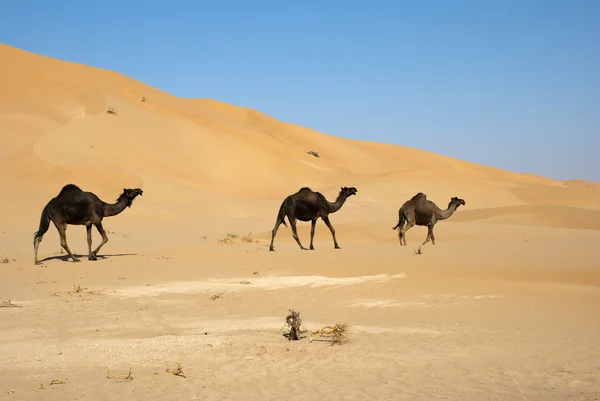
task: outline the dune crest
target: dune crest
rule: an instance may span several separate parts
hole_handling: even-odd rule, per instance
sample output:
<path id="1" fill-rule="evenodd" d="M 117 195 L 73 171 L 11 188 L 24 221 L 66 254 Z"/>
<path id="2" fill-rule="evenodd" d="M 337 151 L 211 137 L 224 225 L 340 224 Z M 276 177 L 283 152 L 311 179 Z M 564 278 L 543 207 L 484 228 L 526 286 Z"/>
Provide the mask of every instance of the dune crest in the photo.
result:
<path id="1" fill-rule="evenodd" d="M 564 182 L 482 166 L 417 149 L 339 138 L 281 121 L 258 111 L 213 100 L 179 98 L 114 72 L 38 55 L 0 44 L 0 57 L 11 62 L 0 65 L 0 184 L 5 185 L 23 179 L 19 196 L 8 195 L 9 200 L 35 195 L 37 208 L 27 205 L 23 212 L 35 216 L 44 201 L 68 181 L 110 198 L 126 187 L 144 187 L 154 209 L 168 210 L 184 221 L 215 225 L 217 221 L 232 222 L 242 216 L 248 227 L 260 221 L 264 231 L 268 230 L 277 207 L 284 197 L 307 185 L 334 199 L 341 186 L 359 186 L 360 194 L 337 219 L 343 224 L 369 217 L 370 221 L 383 221 L 394 215 L 401 203 L 414 193 L 422 191 L 443 208 L 453 195 L 466 199 L 472 217 L 479 216 L 477 210 L 495 208 L 493 214 L 513 213 L 510 208 L 532 205 L 561 205 L 590 210 L 600 210 L 600 191 L 595 190 L 598 185 L 575 180 Z M 546 207 L 536 210 L 537 221 L 564 221 L 551 218 L 559 209 Z M 589 212 L 585 216 L 593 221 L 575 226 L 598 227 L 596 214 Z"/>

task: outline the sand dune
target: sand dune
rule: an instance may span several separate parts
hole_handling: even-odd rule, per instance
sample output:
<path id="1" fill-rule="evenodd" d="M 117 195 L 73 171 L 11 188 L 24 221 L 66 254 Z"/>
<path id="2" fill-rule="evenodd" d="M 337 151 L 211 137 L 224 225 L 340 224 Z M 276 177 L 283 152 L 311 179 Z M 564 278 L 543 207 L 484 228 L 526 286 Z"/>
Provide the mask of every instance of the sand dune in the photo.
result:
<path id="1" fill-rule="evenodd" d="M 576 180 L 563 181 L 506 171 L 411 148 L 334 137 L 282 121 L 255 110 L 206 99 L 182 99 L 114 72 L 45 57 L 0 44 L 0 261 L 0 301 L 11 301 L 0 306 L 0 399 L 275 399 L 308 400 L 316 399 L 593 400 L 600 394 L 597 305 L 600 299 L 600 184 Z M 120 215 L 103 220 L 110 238 L 97 261 L 69 262 L 61 252 L 58 234 L 52 225 L 39 248 L 43 264 L 34 267 L 32 241 L 43 207 L 66 183 L 73 183 L 112 204 L 125 188 L 143 187 L 145 193 Z M 359 189 L 331 219 L 341 250 L 334 250 L 330 231 L 320 219 L 315 234 L 315 251 L 301 253 L 288 228 L 280 227 L 273 252 L 267 251 L 280 202 L 304 185 L 334 200 L 343 185 Z M 407 234 L 408 247 L 401 248 L 393 230 L 401 204 L 420 190 L 444 209 L 453 195 L 466 199 L 467 205 L 435 227 L 436 245 L 427 245 L 417 252 L 427 233 L 426 227 L 413 227 Z M 280 330 L 290 307 L 301 311 L 305 329 L 312 331 L 337 322 L 349 323 L 348 343 L 331 347 L 325 338 L 288 342 Z M 66 238 L 75 255 L 87 254 L 85 228 L 69 226 Z M 297 224 L 302 244 L 309 244 L 310 224 Z M 187 378 L 173 376 L 165 368 L 180 361 Z M 131 368 L 134 379 L 107 378 L 107 372 L 125 377 Z M 94 248 L 101 239 L 93 232 Z"/>
<path id="2" fill-rule="evenodd" d="M 456 217 L 454 221 L 466 222 L 487 219 L 493 219 L 497 222 L 501 221 L 506 224 L 516 224 L 588 230 L 600 230 L 600 211 L 596 210 L 590 210 L 562 205 L 526 205 L 522 206 L 512 206 L 465 211 Z"/>

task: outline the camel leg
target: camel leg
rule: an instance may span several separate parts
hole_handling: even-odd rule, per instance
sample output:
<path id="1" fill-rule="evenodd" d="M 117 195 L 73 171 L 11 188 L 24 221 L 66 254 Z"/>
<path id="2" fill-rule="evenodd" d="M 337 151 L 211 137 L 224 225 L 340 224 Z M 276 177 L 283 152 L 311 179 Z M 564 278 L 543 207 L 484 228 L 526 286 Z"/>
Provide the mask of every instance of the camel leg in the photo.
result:
<path id="1" fill-rule="evenodd" d="M 434 224 L 432 224 L 431 227 L 430 237 L 433 245 L 435 245 L 435 237 L 433 232 L 434 226 Z"/>
<path id="2" fill-rule="evenodd" d="M 428 231 L 426 239 L 422 244 L 423 245 L 424 245 L 429 242 L 431 234 L 431 225 L 428 226 Z"/>
<path id="3" fill-rule="evenodd" d="M 34 262 L 36 265 L 40 263 L 38 257 L 38 251 L 39 245 L 41 241 L 41 238 L 35 238 L 34 241 Z"/>
<path id="4" fill-rule="evenodd" d="M 413 222 L 407 221 L 406 225 L 400 230 L 399 237 L 401 237 L 401 245 L 407 246 L 406 245 L 406 232 L 415 225 L 414 224 Z"/>
<path id="5" fill-rule="evenodd" d="M 272 237 L 269 249 L 269 251 L 274 251 L 273 245 L 275 237 L 279 227 L 282 223 L 282 222 L 278 217 L 274 227 L 272 231 Z"/>
<path id="6" fill-rule="evenodd" d="M 329 219 L 328 216 L 323 216 L 322 218 L 325 223 L 328 227 L 329 228 L 333 238 L 334 244 L 334 249 L 341 249 L 338 244 L 336 238 L 335 234 L 335 230 L 331 224 Z"/>
<path id="7" fill-rule="evenodd" d="M 101 222 L 96 224 L 95 225 L 95 226 L 102 237 L 102 240 L 100 244 L 93 253 L 96 257 L 98 253 L 102 246 L 108 242 L 108 238 L 104 230 Z"/>
<path id="8" fill-rule="evenodd" d="M 93 253 L 91 248 L 92 244 L 92 224 L 87 224 L 89 225 L 86 225 L 87 236 L 88 252 L 88 259 L 91 260 L 97 260 L 97 257 Z"/>
<path id="9" fill-rule="evenodd" d="M 398 230 L 398 237 L 400 245 L 401 247 L 403 244 L 403 234 L 402 230 L 404 225 L 404 221 L 401 226 L 399 223 Z"/>
<path id="10" fill-rule="evenodd" d="M 311 229 L 310 246 L 310 250 L 314 250 L 313 241 L 315 230 L 315 228 L 317 220 L 315 219 L 311 221 Z"/>
<path id="11" fill-rule="evenodd" d="M 297 232 L 296 223 L 295 219 L 290 219 L 290 224 L 292 231 L 293 238 L 294 238 L 302 250 L 309 250 L 303 246 L 300 241 Z"/>
<path id="12" fill-rule="evenodd" d="M 75 258 L 71 251 L 70 250 L 67 244 L 66 237 L 66 230 L 67 226 L 66 222 L 61 224 L 55 224 L 56 227 L 59 233 L 61 245 L 68 254 L 72 259 L 75 262 L 79 262 L 79 259 Z"/>

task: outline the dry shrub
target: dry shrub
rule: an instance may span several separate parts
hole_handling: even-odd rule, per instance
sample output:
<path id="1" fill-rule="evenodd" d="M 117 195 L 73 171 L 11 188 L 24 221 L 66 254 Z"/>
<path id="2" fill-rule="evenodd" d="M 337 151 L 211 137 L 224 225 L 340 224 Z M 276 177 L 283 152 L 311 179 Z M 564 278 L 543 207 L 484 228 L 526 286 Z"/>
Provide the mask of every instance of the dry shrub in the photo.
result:
<path id="1" fill-rule="evenodd" d="M 420 245 L 419 248 L 416 250 L 414 250 L 415 255 L 421 255 L 422 253 L 422 249 Z"/>
<path id="2" fill-rule="evenodd" d="M 106 111 L 107 114 L 112 115 L 117 115 L 117 111 L 112 107 L 108 107 Z"/>
<path id="3" fill-rule="evenodd" d="M 222 298 L 222 297 L 226 291 L 221 292 L 223 293 L 217 294 L 216 294 L 210 297 L 210 298 L 212 301 L 216 301 L 217 299 Z"/>
<path id="4" fill-rule="evenodd" d="M 186 375 L 185 375 L 180 363 L 178 361 L 173 368 L 171 368 L 167 367 L 166 372 L 170 373 L 176 376 L 180 376 L 181 377 L 186 378 Z"/>
<path id="5" fill-rule="evenodd" d="M 10 263 L 10 260 L 6 257 L 4 257 L 1 259 L 1 263 L 6 264 Z"/>
<path id="6" fill-rule="evenodd" d="M 223 244 L 232 244 L 237 241 L 240 241 L 244 243 L 252 243 L 259 242 L 259 241 L 254 239 L 251 232 L 249 232 L 241 237 L 239 234 L 235 233 L 228 232 L 225 236 L 224 238 L 218 240 L 218 242 L 222 243 Z"/>
<path id="7" fill-rule="evenodd" d="M 23 308 L 21 307 L 23 306 L 12 303 L 9 299 L 9 301 L 4 301 L 0 302 L 0 308 Z"/>
<path id="8" fill-rule="evenodd" d="M 242 237 L 242 242 L 248 243 L 259 242 L 255 240 L 254 239 L 251 232 L 248 233 Z"/>
<path id="9" fill-rule="evenodd" d="M 236 238 L 237 239 L 239 236 L 240 235 L 236 233 L 232 233 L 228 232 L 225 237 L 218 241 L 224 244 L 232 244 Z"/>
<path id="10" fill-rule="evenodd" d="M 286 324 L 288 327 L 288 340 L 300 340 L 300 334 L 302 333 L 301 326 L 302 321 L 300 317 L 300 312 L 290 309 L 290 314 L 286 318 Z"/>
<path id="11" fill-rule="evenodd" d="M 342 341 L 347 341 L 347 331 L 348 327 L 346 323 L 338 323 L 332 327 L 331 325 L 325 326 L 322 329 L 312 332 L 311 333 L 310 343 L 314 339 L 311 337 L 317 334 L 321 337 L 331 338 L 331 345 L 336 344 L 342 344 Z"/>
<path id="12" fill-rule="evenodd" d="M 110 379 L 114 379 L 118 381 L 122 381 L 133 380 L 134 378 L 133 373 L 131 368 L 129 368 L 129 371 L 127 375 L 125 376 L 120 376 L 112 375 L 107 368 L 107 378 Z"/>
<path id="13" fill-rule="evenodd" d="M 310 150 L 306 152 L 306 153 L 318 158 L 320 157 L 318 153 L 319 152 L 317 152 Z"/>
<path id="14" fill-rule="evenodd" d="M 73 286 L 73 291 L 69 292 L 70 293 L 79 293 L 84 291 L 88 289 L 86 288 L 82 288 L 81 285 L 78 284 Z"/>
<path id="15" fill-rule="evenodd" d="M 73 290 L 64 292 L 62 291 L 58 291 L 51 294 L 53 297 L 57 297 L 61 295 L 61 293 L 64 293 L 70 295 L 76 294 L 80 294 L 79 297 L 81 297 L 81 294 L 85 292 L 87 294 L 100 294 L 100 291 L 95 290 L 91 291 L 89 290 L 85 287 L 83 287 L 79 284 L 75 285 L 73 285 Z"/>

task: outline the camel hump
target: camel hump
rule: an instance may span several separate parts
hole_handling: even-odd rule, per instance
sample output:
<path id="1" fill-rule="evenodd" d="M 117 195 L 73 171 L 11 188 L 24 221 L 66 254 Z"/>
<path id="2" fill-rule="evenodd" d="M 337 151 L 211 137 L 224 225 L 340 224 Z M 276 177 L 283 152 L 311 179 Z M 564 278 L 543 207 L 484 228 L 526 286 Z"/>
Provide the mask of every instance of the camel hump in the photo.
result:
<path id="1" fill-rule="evenodd" d="M 310 193 L 314 192 L 310 189 L 312 188 L 307 187 L 303 187 L 299 189 L 297 193 L 299 194 L 304 192 L 308 192 Z"/>
<path id="2" fill-rule="evenodd" d="M 418 193 L 412 197 L 412 200 L 422 199 L 426 199 L 426 195 L 424 193 L 420 192 Z"/>
<path id="3" fill-rule="evenodd" d="M 60 196 L 69 192 L 76 191 L 82 191 L 79 187 L 73 184 L 68 184 L 64 186 L 59 193 L 58 196 Z"/>

